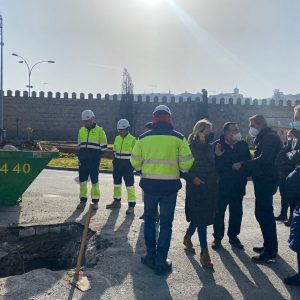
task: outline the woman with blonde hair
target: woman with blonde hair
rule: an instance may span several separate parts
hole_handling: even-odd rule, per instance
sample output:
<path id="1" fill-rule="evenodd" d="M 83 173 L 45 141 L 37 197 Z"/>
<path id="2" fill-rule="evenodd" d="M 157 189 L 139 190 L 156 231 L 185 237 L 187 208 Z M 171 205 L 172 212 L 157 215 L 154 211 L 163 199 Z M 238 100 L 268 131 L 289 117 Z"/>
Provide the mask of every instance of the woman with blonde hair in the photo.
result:
<path id="1" fill-rule="evenodd" d="M 193 131 L 189 136 L 188 141 L 195 160 L 193 165 L 188 173 L 183 174 L 183 177 L 186 181 L 186 198 L 185 207 L 186 219 L 190 224 L 184 237 L 183 243 L 186 247 L 186 250 L 195 252 L 191 238 L 197 228 L 201 248 L 200 259 L 201 264 L 205 267 L 212 268 L 213 266 L 208 252 L 207 239 L 207 226 L 213 224 L 214 219 L 217 208 L 218 188 L 218 178 L 217 171 L 215 167 L 215 154 L 212 145 L 213 140 L 212 123 L 205 119 L 202 119 L 195 124 Z"/>

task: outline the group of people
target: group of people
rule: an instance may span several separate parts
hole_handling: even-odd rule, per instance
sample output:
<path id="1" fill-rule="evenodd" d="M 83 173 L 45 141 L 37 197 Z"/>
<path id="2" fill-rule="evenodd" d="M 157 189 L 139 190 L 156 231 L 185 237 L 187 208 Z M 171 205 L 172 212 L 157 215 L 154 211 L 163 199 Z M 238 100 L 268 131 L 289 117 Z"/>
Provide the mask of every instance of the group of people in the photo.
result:
<path id="1" fill-rule="evenodd" d="M 300 188 L 300 160 L 300 105 L 296 106 L 292 132 L 293 136 L 284 147 L 277 133 L 270 128 L 262 115 L 256 115 L 249 118 L 249 133 L 254 139 L 254 156 L 252 157 L 247 143 L 243 141 L 237 122 L 226 122 L 223 127 L 223 134 L 215 141 L 213 131 L 213 124 L 205 118 L 197 122 L 187 140 L 182 134 L 174 130 L 170 110 L 166 105 L 159 105 L 154 109 L 152 121 L 146 124 L 144 132 L 137 139 L 129 133 L 130 124 L 125 118 L 118 121 L 117 128 L 119 135 L 115 138 L 113 163 L 114 199 L 107 209 L 121 208 L 121 190 L 122 178 L 124 179 L 128 195 L 128 207 L 126 214 L 134 214 L 136 199 L 133 170 L 141 174 L 140 186 L 143 190 L 144 210 L 144 236 L 147 254 L 140 259 L 142 263 L 154 270 L 155 274 L 161 275 L 172 270 L 172 262 L 167 258 L 172 234 L 172 227 L 178 191 L 182 188 L 181 177 L 186 181 L 186 195 L 185 208 L 186 218 L 189 223 L 183 242 L 187 251 L 195 251 L 191 238 L 197 229 L 201 248 L 200 261 L 204 267 L 212 268 L 213 264 L 209 255 L 207 239 L 207 226 L 213 225 L 214 240 L 211 246 L 215 250 L 219 250 L 225 232 L 224 215 L 229 206 L 229 223 L 227 233 L 231 245 L 239 249 L 245 248 L 238 236 L 240 232 L 243 213 L 243 198 L 245 194 L 248 178 L 252 177 L 255 193 L 255 215 L 260 227 L 264 242 L 262 246 L 252 248 L 258 255 L 252 257 L 252 261 L 267 263 L 275 260 L 278 252 L 278 246 L 275 217 L 273 210 L 273 197 L 279 185 L 283 204 L 283 212 L 289 204 L 294 213 L 291 222 L 290 246 L 297 254 L 300 269 Z M 92 183 L 91 194 L 93 208 L 97 209 L 100 196 L 98 180 L 99 163 L 103 152 L 107 147 L 107 140 L 104 130 L 96 124 L 94 112 L 87 110 L 82 113 L 83 127 L 79 130 L 78 141 L 80 149 L 78 154 L 79 160 L 80 198 L 78 209 L 83 209 L 87 201 L 87 182 L 89 175 Z M 286 284 L 300 285 L 300 270 L 297 274 L 284 280 Z M 160 231 L 157 238 L 156 225 L 159 216 Z"/>

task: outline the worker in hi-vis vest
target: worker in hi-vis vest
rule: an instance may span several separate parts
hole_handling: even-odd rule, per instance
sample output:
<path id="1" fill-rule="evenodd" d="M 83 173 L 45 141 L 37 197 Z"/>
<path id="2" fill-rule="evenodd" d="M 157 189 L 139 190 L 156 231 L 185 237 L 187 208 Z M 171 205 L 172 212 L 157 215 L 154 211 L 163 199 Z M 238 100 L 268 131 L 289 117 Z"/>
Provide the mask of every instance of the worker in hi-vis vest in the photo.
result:
<path id="1" fill-rule="evenodd" d="M 84 126 L 80 128 L 78 135 L 79 153 L 78 151 L 79 167 L 80 197 L 80 202 L 77 207 L 77 209 L 83 209 L 85 208 L 88 196 L 88 178 L 90 177 L 92 185 L 91 190 L 91 196 L 93 204 L 93 209 L 96 210 L 98 209 L 98 204 L 100 197 L 100 191 L 98 179 L 99 169 L 99 165 L 101 158 L 102 154 L 107 148 L 107 138 L 105 132 L 102 127 L 98 126 L 95 121 L 95 116 L 92 110 L 83 110 L 81 117 Z"/>
<path id="2" fill-rule="evenodd" d="M 172 231 L 172 227 L 178 190 L 182 187 L 180 179 L 180 172 L 188 172 L 192 165 L 194 160 L 187 142 L 184 136 L 180 133 L 174 130 L 171 120 L 171 111 L 166 105 L 159 105 L 154 109 L 152 123 L 152 129 L 139 136 L 132 153 L 130 162 L 137 171 L 141 171 L 141 178 L 140 185 L 144 192 L 144 236 L 147 254 L 141 258 L 141 262 L 153 270 L 156 274 L 161 275 L 173 269 L 171 261 L 167 259 L 171 240 Z M 157 240 L 156 219 L 156 215 L 158 204 L 160 208 L 160 223 L 159 236 Z"/>
<path id="3" fill-rule="evenodd" d="M 128 120 L 124 119 L 120 119 L 117 124 L 117 128 L 119 135 L 115 138 L 114 145 L 113 173 L 114 186 L 114 190 L 113 197 L 114 199 L 112 203 L 106 206 L 107 209 L 113 209 L 121 207 L 122 181 L 123 177 L 126 186 L 128 199 L 128 208 L 126 211 L 127 215 L 134 214 L 134 209 L 136 202 L 136 195 L 134 185 L 134 170 L 130 163 L 131 154 L 136 141 L 135 137 L 129 133 L 129 129 L 130 125 Z"/>

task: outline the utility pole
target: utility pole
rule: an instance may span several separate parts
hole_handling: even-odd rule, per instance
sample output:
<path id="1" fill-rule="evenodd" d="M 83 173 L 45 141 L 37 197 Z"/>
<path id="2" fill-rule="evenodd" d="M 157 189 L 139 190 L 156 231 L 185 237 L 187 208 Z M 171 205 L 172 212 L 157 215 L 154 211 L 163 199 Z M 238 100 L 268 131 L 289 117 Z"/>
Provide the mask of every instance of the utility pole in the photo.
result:
<path id="1" fill-rule="evenodd" d="M 0 86 L 0 93 L 1 91 L 0 100 L 0 143 L 2 143 L 4 138 L 5 138 L 4 124 L 3 117 L 4 119 L 3 108 L 3 98 L 4 94 L 3 87 L 3 44 L 3 21 L 1 13 L 0 16 L 0 26 L 1 42 L 0 49 L 1 55 L 0 53 L 1 58 L 0 59 L 1 63 L 0 80 L 1 81 Z"/>

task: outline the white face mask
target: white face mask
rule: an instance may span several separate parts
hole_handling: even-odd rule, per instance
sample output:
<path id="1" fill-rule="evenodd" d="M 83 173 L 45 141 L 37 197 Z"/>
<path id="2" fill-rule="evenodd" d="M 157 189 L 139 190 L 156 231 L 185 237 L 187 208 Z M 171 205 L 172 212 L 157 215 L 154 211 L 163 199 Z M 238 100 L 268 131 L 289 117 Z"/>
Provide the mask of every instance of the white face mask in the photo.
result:
<path id="1" fill-rule="evenodd" d="M 236 142 L 241 141 L 242 140 L 242 136 L 240 132 L 238 133 L 233 136 L 233 140 Z"/>
<path id="2" fill-rule="evenodd" d="M 249 132 L 249 133 L 252 137 L 256 137 L 259 133 L 258 129 L 254 128 L 255 127 L 250 127 Z"/>

